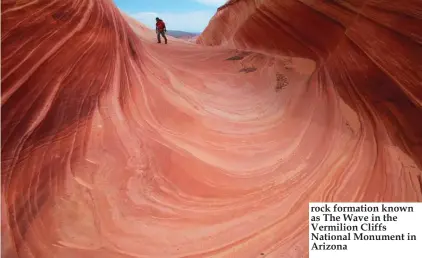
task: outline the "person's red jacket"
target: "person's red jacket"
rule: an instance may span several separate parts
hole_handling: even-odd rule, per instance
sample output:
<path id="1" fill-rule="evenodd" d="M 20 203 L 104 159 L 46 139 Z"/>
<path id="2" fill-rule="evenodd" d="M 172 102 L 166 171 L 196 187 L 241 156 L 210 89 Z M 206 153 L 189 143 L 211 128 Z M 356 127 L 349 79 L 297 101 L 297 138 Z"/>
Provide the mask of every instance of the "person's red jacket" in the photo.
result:
<path id="1" fill-rule="evenodd" d="M 160 21 L 157 21 L 156 25 L 156 29 L 160 30 L 158 31 L 163 31 L 165 28 L 165 24 L 162 20 L 158 20 Z"/>

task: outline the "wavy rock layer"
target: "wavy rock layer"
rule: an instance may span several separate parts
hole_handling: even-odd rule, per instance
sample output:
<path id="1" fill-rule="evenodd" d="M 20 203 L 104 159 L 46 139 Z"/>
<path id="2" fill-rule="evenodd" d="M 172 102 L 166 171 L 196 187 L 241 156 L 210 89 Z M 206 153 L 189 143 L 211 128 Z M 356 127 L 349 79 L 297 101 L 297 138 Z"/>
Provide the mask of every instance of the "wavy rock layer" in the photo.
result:
<path id="1" fill-rule="evenodd" d="M 5 0 L 1 2 L 2 12 L 2 257 L 118 258 L 129 257 L 306 257 L 308 252 L 307 223 L 308 201 L 421 201 L 422 128 L 421 3 L 417 1 L 231 1 L 220 9 L 198 41 L 203 46 L 172 39 L 167 46 L 155 44 L 154 33 L 123 14 L 108 0 L 15 1 Z"/>

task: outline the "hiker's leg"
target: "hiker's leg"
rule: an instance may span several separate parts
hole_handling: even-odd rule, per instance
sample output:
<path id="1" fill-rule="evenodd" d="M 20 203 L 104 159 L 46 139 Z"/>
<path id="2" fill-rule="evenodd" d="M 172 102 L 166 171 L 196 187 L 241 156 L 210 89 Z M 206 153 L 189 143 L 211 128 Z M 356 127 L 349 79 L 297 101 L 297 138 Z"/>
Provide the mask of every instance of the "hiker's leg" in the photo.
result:
<path id="1" fill-rule="evenodd" d="M 163 30 L 162 34 L 165 41 L 165 44 L 167 44 L 167 39 L 164 31 Z"/>
<path id="2" fill-rule="evenodd" d="M 160 36 L 161 32 L 158 32 L 157 35 L 157 39 L 158 43 L 161 43 L 161 34 Z"/>

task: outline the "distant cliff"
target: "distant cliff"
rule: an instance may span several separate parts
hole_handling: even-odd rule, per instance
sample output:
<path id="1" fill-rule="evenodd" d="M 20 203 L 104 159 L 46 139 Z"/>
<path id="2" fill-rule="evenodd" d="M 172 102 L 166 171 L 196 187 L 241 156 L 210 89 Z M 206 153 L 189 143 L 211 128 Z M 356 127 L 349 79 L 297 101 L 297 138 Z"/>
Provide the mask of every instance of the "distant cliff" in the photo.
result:
<path id="1" fill-rule="evenodd" d="M 167 34 L 173 37 L 178 38 L 190 38 L 198 36 L 201 33 L 195 33 L 182 31 L 174 30 L 167 30 Z"/>

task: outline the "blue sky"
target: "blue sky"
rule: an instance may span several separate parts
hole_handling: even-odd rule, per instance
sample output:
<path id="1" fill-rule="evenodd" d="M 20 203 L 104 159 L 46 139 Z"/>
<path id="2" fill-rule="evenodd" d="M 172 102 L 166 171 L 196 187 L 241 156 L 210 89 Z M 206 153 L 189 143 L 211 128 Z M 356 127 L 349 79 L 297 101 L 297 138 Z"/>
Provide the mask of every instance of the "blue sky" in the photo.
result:
<path id="1" fill-rule="evenodd" d="M 155 17 L 161 17 L 165 22 L 168 30 L 180 30 L 190 32 L 202 32 L 205 28 L 211 18 L 215 13 L 218 7 L 224 4 L 228 0 L 114 0 L 115 4 L 124 12 L 151 28 L 155 28 Z"/>

